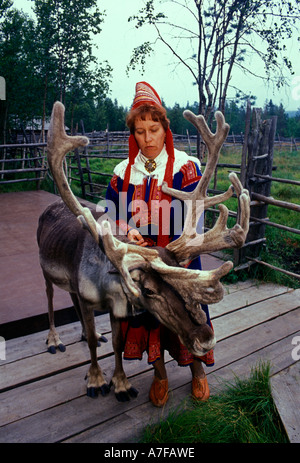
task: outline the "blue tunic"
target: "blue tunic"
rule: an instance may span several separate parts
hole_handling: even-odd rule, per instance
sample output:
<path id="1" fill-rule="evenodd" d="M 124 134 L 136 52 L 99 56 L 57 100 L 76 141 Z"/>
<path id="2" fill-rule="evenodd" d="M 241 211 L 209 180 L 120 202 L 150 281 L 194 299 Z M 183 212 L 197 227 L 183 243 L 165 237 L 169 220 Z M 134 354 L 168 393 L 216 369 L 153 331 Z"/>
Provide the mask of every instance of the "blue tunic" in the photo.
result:
<path id="1" fill-rule="evenodd" d="M 106 198 L 108 215 L 118 224 L 125 234 L 132 228 L 136 228 L 147 242 L 149 246 L 156 245 L 159 231 L 159 225 L 165 212 L 160 210 L 160 202 L 162 195 L 161 180 L 155 176 L 139 173 L 128 186 L 127 195 L 122 193 L 123 181 L 122 174 L 125 170 L 120 168 L 115 170 L 114 175 L 107 189 Z M 202 175 L 198 161 L 182 152 L 183 161 L 175 164 L 172 188 L 183 191 L 190 192 L 195 189 Z M 136 347 L 141 341 L 133 342 L 129 328 L 139 329 L 145 323 L 139 320 L 139 317 L 134 317 L 124 329 L 124 337 L 129 339 L 130 346 L 126 356 L 126 346 L 124 358 L 141 358 L 143 349 L 148 351 L 148 359 L 150 363 L 159 357 L 159 348 L 155 347 L 153 356 L 151 356 L 149 340 L 141 342 L 146 346 Z M 168 228 L 169 241 L 173 241 L 181 235 L 184 221 L 184 209 L 182 201 L 173 198 L 167 211 L 169 215 Z M 177 355 L 170 352 L 181 365 L 191 364 L 193 356 L 183 355 L 184 360 L 180 361 Z M 201 262 L 199 256 L 189 264 L 187 268 L 201 270 Z M 208 365 L 214 364 L 212 351 L 201 359 Z M 207 317 L 207 323 L 211 326 L 208 307 L 203 303 L 202 307 Z M 147 330 L 148 336 L 152 329 L 156 331 L 158 324 L 152 323 L 152 328 Z M 201 219 L 197 229 L 200 234 L 203 224 Z M 139 336 L 133 335 L 134 339 L 144 337 L 139 331 Z M 181 152 L 175 151 L 176 157 L 180 159 Z M 153 345 L 157 340 L 154 335 Z M 122 162 L 126 167 L 126 161 Z M 171 343 L 174 344 L 174 338 Z"/>

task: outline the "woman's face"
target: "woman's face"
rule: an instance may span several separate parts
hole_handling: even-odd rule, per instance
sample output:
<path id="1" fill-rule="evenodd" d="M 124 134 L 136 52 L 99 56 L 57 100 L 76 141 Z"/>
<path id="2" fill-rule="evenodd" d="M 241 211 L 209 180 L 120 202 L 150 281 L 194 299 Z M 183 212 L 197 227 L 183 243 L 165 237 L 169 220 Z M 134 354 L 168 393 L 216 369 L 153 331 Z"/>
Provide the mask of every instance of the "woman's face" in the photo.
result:
<path id="1" fill-rule="evenodd" d="M 165 140 L 166 133 L 160 121 L 153 121 L 150 115 L 146 115 L 146 120 L 136 119 L 135 122 L 135 128 L 134 135 L 137 143 L 143 155 L 149 159 L 153 159 L 159 155 L 163 148 Z"/>

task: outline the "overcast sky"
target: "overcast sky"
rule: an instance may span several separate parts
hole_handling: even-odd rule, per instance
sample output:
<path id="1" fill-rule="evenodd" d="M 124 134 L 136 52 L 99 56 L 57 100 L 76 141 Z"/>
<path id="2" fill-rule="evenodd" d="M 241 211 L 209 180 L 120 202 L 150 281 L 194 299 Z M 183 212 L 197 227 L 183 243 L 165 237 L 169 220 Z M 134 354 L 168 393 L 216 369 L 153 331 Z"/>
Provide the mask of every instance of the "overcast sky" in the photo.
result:
<path id="1" fill-rule="evenodd" d="M 107 15 L 100 34 L 96 39 L 99 49 L 95 54 L 99 53 L 100 60 L 107 59 L 113 68 L 113 79 L 110 87 L 111 91 L 110 98 L 118 100 L 119 104 L 129 107 L 132 101 L 136 82 L 142 80 L 149 82 L 157 91 L 164 100 L 167 106 L 173 106 L 176 102 L 183 106 L 188 102 L 192 103 L 197 100 L 196 88 L 192 84 L 191 76 L 180 65 L 175 72 L 171 63 L 173 58 L 161 44 L 158 52 L 152 58 L 147 61 L 146 70 L 143 76 L 139 71 L 133 71 L 127 76 L 125 71 L 131 55 L 132 49 L 146 40 L 151 40 L 150 29 L 143 31 L 143 29 L 136 30 L 133 23 L 128 22 L 128 16 L 137 13 L 144 4 L 144 0 L 98 0 L 98 4 L 101 11 L 106 10 Z M 259 79 L 234 73 L 234 84 L 246 92 L 258 96 L 256 106 L 263 106 L 266 99 L 272 99 L 275 104 L 283 103 L 285 110 L 297 110 L 300 106 L 300 73 L 299 44 L 296 39 L 290 44 L 289 51 L 296 75 L 290 77 L 290 86 L 279 90 L 269 89 Z M 29 0 L 14 0 L 14 6 L 32 15 L 32 8 L 33 2 Z M 251 65 L 255 72 L 255 60 Z M 231 90 L 231 97 L 235 96 L 235 91 Z"/>

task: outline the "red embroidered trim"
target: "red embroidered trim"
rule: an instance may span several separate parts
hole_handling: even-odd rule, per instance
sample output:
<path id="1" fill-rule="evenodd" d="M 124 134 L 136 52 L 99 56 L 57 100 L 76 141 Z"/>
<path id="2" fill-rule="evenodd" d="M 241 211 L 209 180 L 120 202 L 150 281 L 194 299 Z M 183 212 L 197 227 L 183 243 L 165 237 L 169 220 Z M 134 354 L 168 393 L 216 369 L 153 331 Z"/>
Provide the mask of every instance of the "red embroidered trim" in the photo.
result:
<path id="1" fill-rule="evenodd" d="M 117 186 L 118 177 L 115 173 L 112 178 L 110 183 L 111 185 L 111 186 L 116 193 L 119 193 Z"/>
<path id="2" fill-rule="evenodd" d="M 132 215 L 137 227 L 141 227 L 146 226 L 150 224 L 157 225 L 159 224 L 159 217 L 160 203 L 162 195 L 162 191 L 160 186 L 158 186 L 157 179 L 152 179 L 147 207 L 143 210 L 146 188 L 147 178 L 142 185 L 136 185 L 134 189 L 134 193 L 132 199 L 134 201 L 134 205 L 135 211 Z"/>
<path id="3" fill-rule="evenodd" d="M 160 357 L 161 345 L 162 345 L 164 349 L 168 350 L 171 356 L 177 361 L 179 366 L 186 366 L 192 364 L 194 359 L 194 355 L 188 352 L 187 348 L 181 344 L 177 336 L 162 325 L 155 329 L 148 330 L 143 326 L 137 327 L 139 328 L 128 327 L 128 322 L 125 321 L 121 323 L 124 346 L 124 359 L 130 360 L 137 359 L 141 360 L 144 352 L 146 351 L 148 355 L 148 363 L 153 363 Z M 214 365 L 214 352 L 211 350 L 203 356 L 197 357 L 208 366 Z"/>
<path id="4" fill-rule="evenodd" d="M 191 161 L 188 161 L 180 170 L 183 174 L 182 186 L 181 187 L 183 188 L 192 184 L 192 183 L 197 182 L 200 180 L 201 176 L 202 175 L 198 176 L 195 164 Z"/>

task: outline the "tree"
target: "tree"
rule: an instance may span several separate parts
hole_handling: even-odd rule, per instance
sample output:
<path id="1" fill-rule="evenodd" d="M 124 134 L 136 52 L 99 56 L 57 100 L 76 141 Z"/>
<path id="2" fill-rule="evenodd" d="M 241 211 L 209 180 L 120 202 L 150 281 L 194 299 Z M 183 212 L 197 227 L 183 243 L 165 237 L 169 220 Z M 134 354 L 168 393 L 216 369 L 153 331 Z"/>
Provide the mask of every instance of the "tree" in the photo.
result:
<path id="1" fill-rule="evenodd" d="M 265 102 L 265 105 L 262 112 L 262 117 L 263 119 L 267 119 L 273 116 L 277 116 L 277 133 L 282 136 L 286 136 L 288 123 L 288 116 L 283 107 L 282 103 L 279 105 L 274 104 L 271 98 L 270 100 Z"/>
<path id="2" fill-rule="evenodd" d="M 41 118 L 44 124 L 46 115 L 51 112 L 53 102 L 57 99 L 61 99 L 66 106 L 66 112 L 67 124 L 71 127 L 75 126 L 80 120 L 83 102 L 87 100 L 91 110 L 89 114 L 90 125 L 94 126 L 90 116 L 98 97 L 104 98 L 108 91 L 111 68 L 107 62 L 99 63 L 92 54 L 92 35 L 100 32 L 104 15 L 98 11 L 96 0 L 42 0 L 33 0 L 35 4 L 36 21 L 14 8 L 11 0 L 0 1 L 0 74 L 5 78 L 7 86 L 7 98 L 5 102 L 0 102 L 1 136 L 7 128 L 5 122 L 9 115 L 25 123 L 35 117 Z"/>
<path id="3" fill-rule="evenodd" d="M 1 75 L 5 78 L 6 84 L 6 100 L 2 102 L 0 107 L 1 123 L 1 135 L 10 126 L 12 117 L 23 123 L 33 118 L 38 106 L 38 100 L 37 95 L 40 89 L 40 85 L 38 77 L 34 71 L 34 46 L 36 34 L 34 21 L 30 19 L 27 15 L 11 7 L 12 2 L 6 2 L 6 8 L 4 9 L 2 4 L 0 27 L 0 65 Z M 2 139 L 5 141 L 5 134 Z"/>
<path id="4" fill-rule="evenodd" d="M 127 71 L 139 65 L 143 72 L 147 56 L 154 52 L 156 40 L 164 44 L 175 59 L 176 65 L 182 65 L 189 71 L 198 90 L 199 106 L 198 110 L 210 123 L 214 109 L 219 109 L 224 113 L 227 94 L 234 70 L 238 68 L 244 72 L 273 82 L 279 87 L 285 83 L 285 70 L 292 71 L 292 65 L 285 53 L 287 50 L 286 39 L 290 38 L 299 18 L 300 1 L 275 0 L 170 0 L 170 1 L 148 0 L 144 8 L 128 20 L 136 22 L 136 28 L 149 26 L 155 33 L 155 40 L 146 42 L 134 49 Z M 255 72 L 247 62 L 249 54 L 257 56 L 265 70 L 265 74 Z M 157 11 L 158 5 L 162 11 Z"/>
<path id="5" fill-rule="evenodd" d="M 40 55 L 44 57 L 44 63 L 40 68 L 44 82 L 44 115 L 47 96 L 48 81 L 54 82 L 58 92 L 57 98 L 64 103 L 68 102 L 71 126 L 73 127 L 73 118 L 75 106 L 84 103 L 78 100 L 90 93 L 93 87 L 95 92 L 103 92 L 108 90 L 107 80 L 112 72 L 108 63 L 99 65 L 92 52 L 92 43 L 91 36 L 101 32 L 101 24 L 104 19 L 104 14 L 99 11 L 96 0 L 33 0 L 35 4 L 34 10 L 37 18 L 37 27 L 40 40 Z M 90 69 L 93 64 L 95 69 Z"/>

